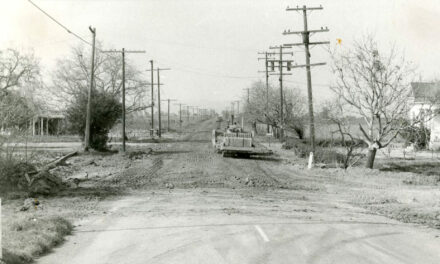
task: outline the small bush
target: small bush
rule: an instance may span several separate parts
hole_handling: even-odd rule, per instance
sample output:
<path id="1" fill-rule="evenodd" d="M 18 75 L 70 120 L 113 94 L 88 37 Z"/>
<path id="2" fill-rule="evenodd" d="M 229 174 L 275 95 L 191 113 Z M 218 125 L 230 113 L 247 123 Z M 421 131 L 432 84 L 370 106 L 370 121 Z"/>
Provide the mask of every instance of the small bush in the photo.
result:
<path id="1" fill-rule="evenodd" d="M 401 132 L 401 136 L 406 140 L 405 144 L 407 145 L 414 144 L 414 146 L 418 149 L 424 149 L 428 148 L 430 140 L 430 136 L 431 132 L 430 129 L 427 128 L 423 126 L 412 126 L 405 129 L 405 130 Z"/>
<path id="2" fill-rule="evenodd" d="M 110 93 L 94 91 L 92 95 L 92 99 L 91 103 L 92 113 L 90 131 L 90 146 L 94 149 L 100 151 L 107 150 L 108 133 L 113 126 L 114 126 L 121 115 L 122 111 L 122 105 L 116 97 Z M 67 110 L 67 117 L 69 124 L 69 131 L 78 135 L 84 140 L 86 121 L 87 102 L 88 98 L 86 94 L 80 94 L 73 103 Z"/>

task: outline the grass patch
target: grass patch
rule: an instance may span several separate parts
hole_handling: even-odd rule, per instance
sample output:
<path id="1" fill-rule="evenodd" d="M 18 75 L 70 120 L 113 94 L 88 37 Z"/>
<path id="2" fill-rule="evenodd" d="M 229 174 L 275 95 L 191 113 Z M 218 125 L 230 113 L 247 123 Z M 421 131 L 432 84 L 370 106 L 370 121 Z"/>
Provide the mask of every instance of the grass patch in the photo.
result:
<path id="1" fill-rule="evenodd" d="M 50 251 L 55 246 L 64 241 L 64 237 L 71 234 L 73 227 L 71 223 L 63 218 L 54 216 L 44 217 L 31 217 L 27 214 L 22 216 L 16 216 L 13 218 L 6 219 L 3 224 L 3 228 L 4 232 L 3 237 L 3 257 L 5 262 L 9 264 L 12 263 L 16 264 L 27 263 L 31 263 L 34 258 L 42 255 Z"/>
<path id="2" fill-rule="evenodd" d="M 410 172 L 430 176 L 440 176 L 440 161 L 419 161 L 411 160 L 413 161 L 403 160 L 395 161 L 383 164 L 380 168 L 381 171 Z"/>

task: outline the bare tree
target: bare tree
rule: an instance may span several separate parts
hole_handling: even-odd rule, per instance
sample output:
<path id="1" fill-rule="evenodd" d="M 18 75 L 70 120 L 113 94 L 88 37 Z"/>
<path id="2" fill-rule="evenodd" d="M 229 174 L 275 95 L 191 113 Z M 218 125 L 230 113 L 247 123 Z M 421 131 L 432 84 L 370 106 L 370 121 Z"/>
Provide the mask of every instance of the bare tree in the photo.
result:
<path id="1" fill-rule="evenodd" d="M 336 77 L 336 83 L 331 88 L 344 104 L 344 113 L 353 112 L 363 118 L 364 122 L 358 124 L 362 135 L 362 140 L 368 144 L 368 153 L 367 168 L 373 168 L 375 157 L 377 150 L 388 146 L 397 136 L 404 127 L 408 114 L 411 91 L 410 83 L 414 75 L 414 68 L 410 63 L 406 62 L 404 56 L 393 47 L 388 54 L 379 52 L 378 45 L 371 36 L 366 36 L 361 42 L 356 42 L 352 48 L 337 52 L 332 52 L 332 69 Z"/>
<path id="2" fill-rule="evenodd" d="M 275 127 L 281 127 L 280 112 L 280 96 L 278 88 L 270 86 L 269 89 L 269 109 L 266 110 L 266 86 L 262 81 L 253 83 L 249 89 L 249 102 L 247 101 L 248 97 L 244 98 L 245 104 L 244 110 L 248 119 L 256 122 L 269 124 Z M 302 118 L 306 112 L 305 98 L 297 88 L 290 89 L 285 87 L 283 96 L 284 102 L 283 112 L 284 118 L 285 126 L 295 130 L 302 128 Z"/>
<path id="3" fill-rule="evenodd" d="M 4 51 L 0 51 L 0 91 L 4 92 L 7 90 L 19 88 L 21 86 L 26 82 L 31 82 L 35 80 L 39 75 L 40 69 L 37 61 L 32 54 L 22 54 L 18 51 L 13 49 L 8 49 Z"/>
<path id="4" fill-rule="evenodd" d="M 79 46 L 72 49 L 71 56 L 58 60 L 58 67 L 53 74 L 51 91 L 57 100 L 62 105 L 69 104 L 82 93 L 87 93 L 87 88 L 89 84 L 90 72 L 90 55 L 83 46 Z M 119 98 L 121 97 L 122 83 L 122 62 L 120 54 L 104 54 L 99 52 L 101 44 L 97 44 L 98 51 L 95 57 L 95 89 L 112 94 Z M 145 104 L 148 94 L 147 88 L 149 83 L 143 79 L 141 72 L 132 65 L 127 62 L 125 71 L 126 77 L 126 104 L 128 113 L 145 109 L 150 106 Z"/>
<path id="5" fill-rule="evenodd" d="M 0 50 L 0 123 L 2 127 L 19 127 L 27 123 L 32 114 L 35 104 L 34 91 L 41 85 L 39 64 L 32 54 L 21 53 L 14 49 L 9 49 L 5 50 Z"/>
<path id="6" fill-rule="evenodd" d="M 362 145 L 362 142 L 357 135 L 358 135 L 353 129 L 352 123 L 352 118 L 344 113 L 345 103 L 338 98 L 334 99 L 336 100 L 326 101 L 323 105 L 324 110 L 320 116 L 322 120 L 326 122 L 330 126 L 335 128 L 330 131 L 332 135 L 333 140 L 335 136 L 340 142 L 341 147 L 345 149 L 343 165 L 343 168 L 346 169 L 351 166 L 352 166 L 363 156 L 359 150 Z"/>

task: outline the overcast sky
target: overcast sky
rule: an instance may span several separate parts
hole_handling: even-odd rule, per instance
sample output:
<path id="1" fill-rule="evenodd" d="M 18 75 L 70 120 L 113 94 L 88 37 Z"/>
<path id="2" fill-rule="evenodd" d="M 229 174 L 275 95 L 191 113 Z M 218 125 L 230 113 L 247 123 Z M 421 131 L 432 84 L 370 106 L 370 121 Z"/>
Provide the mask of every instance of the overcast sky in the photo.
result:
<path id="1" fill-rule="evenodd" d="M 322 5 L 325 10 L 312 12 L 309 17 L 309 28 L 313 29 L 327 26 L 331 32 L 312 35 L 314 40 L 329 40 L 334 44 L 337 38 L 342 39 L 341 49 L 349 46 L 353 40 L 368 32 L 374 34 L 384 47 L 393 43 L 406 52 L 407 59 L 414 62 L 425 80 L 437 77 L 440 71 L 440 0 L 370 0 L 366 1 L 354 0 L 309 1 L 238 0 L 34 0 L 34 2 L 73 31 L 87 40 L 91 40 L 89 25 L 97 28 L 97 39 L 103 42 L 105 47 L 146 50 L 146 54 L 128 54 L 129 61 L 142 69 L 149 69 L 149 60 L 154 59 L 159 66 L 173 69 L 163 73 L 163 98 L 171 97 L 187 104 L 205 107 L 215 107 L 218 111 L 230 105 L 230 101 L 238 99 L 245 93 L 244 89 L 256 80 L 265 78 L 257 72 L 264 69 L 262 62 L 257 61 L 257 52 L 267 50 L 270 45 L 299 42 L 299 38 L 293 35 L 285 36 L 281 34 L 285 29 L 301 30 L 303 26 L 301 13 L 284 11 L 286 7 L 306 4 L 310 6 Z M 3 4 L 0 19 L 0 49 L 11 47 L 34 51 L 47 71 L 55 67 L 55 60 L 69 54 L 70 47 L 80 44 L 78 40 L 45 16 L 26 0 L 0 0 Z M 328 66 L 313 68 L 312 74 L 314 95 L 318 103 L 331 95 L 328 86 L 332 80 Z M 285 77 L 288 86 L 296 85 L 305 93 L 305 69 L 295 69 L 292 76 Z M 311 50 L 313 62 L 329 61 L 325 49 L 317 46 Z M 294 59 L 303 64 L 304 53 L 297 47 Z M 274 75 L 270 80 L 278 86 L 277 80 Z"/>

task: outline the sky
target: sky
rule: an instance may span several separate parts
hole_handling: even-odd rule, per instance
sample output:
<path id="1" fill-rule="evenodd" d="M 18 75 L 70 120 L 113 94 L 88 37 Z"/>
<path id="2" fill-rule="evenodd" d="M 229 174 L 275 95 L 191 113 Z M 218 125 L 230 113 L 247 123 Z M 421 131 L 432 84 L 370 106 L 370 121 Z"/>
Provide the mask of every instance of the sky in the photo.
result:
<path id="1" fill-rule="evenodd" d="M 370 0 L 366 1 L 342 0 L 303 1 L 283 0 L 81 0 L 32 0 L 39 6 L 71 30 L 90 42 L 91 35 L 88 29 L 90 25 L 96 28 L 98 40 L 103 42 L 105 48 L 136 50 L 145 50 L 146 54 L 127 54 L 128 62 L 137 65 L 139 69 L 149 69 L 149 60 L 154 60 L 156 66 L 172 68 L 161 75 L 162 87 L 162 98 L 176 99 L 182 103 L 220 111 L 229 107 L 231 101 L 243 98 L 246 89 L 256 80 L 264 80 L 264 74 L 257 72 L 264 70 L 263 62 L 257 60 L 259 51 L 267 51 L 270 46 L 300 42 L 300 37 L 293 35 L 281 35 L 284 30 L 301 30 L 303 26 L 302 14 L 295 12 L 286 12 L 286 6 L 321 6 L 325 9 L 309 13 L 309 29 L 329 28 L 329 32 L 312 35 L 312 41 L 329 40 L 334 47 L 336 39 L 341 39 L 340 49 L 348 49 L 353 41 L 367 34 L 373 34 L 385 51 L 393 44 L 405 53 L 407 59 L 417 65 L 422 79 L 428 81 L 439 77 L 440 54 L 438 46 L 440 38 L 440 0 Z M 2 7 L 0 19 L 0 50 L 11 47 L 34 52 L 40 61 L 46 75 L 56 66 L 56 60 L 69 55 L 71 48 L 80 44 L 79 40 L 49 19 L 26 0 L 0 0 Z M 316 109 L 325 100 L 332 96 L 329 86 L 332 81 L 332 74 L 328 65 L 312 68 L 312 81 Z M 306 96 L 306 73 L 304 68 L 292 70 L 292 75 L 285 77 L 285 86 L 298 87 Z M 324 46 L 315 46 L 311 51 L 311 63 L 330 61 Z M 304 64 L 304 53 L 302 47 L 294 48 L 294 60 L 299 64 Z M 270 82 L 278 86 L 277 76 L 270 76 Z"/>

